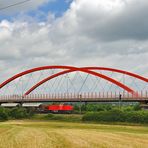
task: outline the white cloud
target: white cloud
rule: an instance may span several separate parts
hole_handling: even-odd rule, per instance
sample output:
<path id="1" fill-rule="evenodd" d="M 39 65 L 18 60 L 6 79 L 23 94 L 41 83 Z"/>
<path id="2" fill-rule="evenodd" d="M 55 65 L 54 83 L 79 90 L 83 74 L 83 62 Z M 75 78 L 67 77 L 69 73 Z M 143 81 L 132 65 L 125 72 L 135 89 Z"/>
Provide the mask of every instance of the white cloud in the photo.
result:
<path id="1" fill-rule="evenodd" d="M 0 9 L 2 9 L 1 11 L 1 14 L 7 14 L 7 15 L 9 14 L 21 12 L 25 12 L 27 11 L 36 9 L 40 6 L 50 1 L 54 1 L 52 0 L 32 0 L 28 1 L 22 0 L 21 2 L 25 2 L 24 3 L 20 4 L 22 3 L 20 3 L 20 0 L 10 0 L 12 1 L 6 0 L 1 0 L 0 3 Z M 10 8 L 3 9 L 4 8 L 10 6 L 12 7 L 8 7 Z M 11 5 L 13 5 L 16 4 L 16 6 L 12 6 Z"/>
<path id="2" fill-rule="evenodd" d="M 45 65 L 56 65 L 58 64 L 63 65 L 88 66 L 94 65 L 96 66 L 113 67 L 130 71 L 146 76 L 148 75 L 148 39 L 147 24 L 148 22 L 145 16 L 148 9 L 148 3 L 144 0 L 139 1 L 135 0 L 95 0 L 92 1 L 88 0 L 74 0 L 70 7 L 61 18 L 55 18 L 54 15 L 49 14 L 47 21 L 43 22 L 38 22 L 32 19 L 28 21 L 21 19 L 14 19 L 14 21 L 10 21 L 4 20 L 0 22 L 0 61 L 2 69 L 6 66 L 14 70 L 10 70 L 7 74 L 11 75 L 21 70 L 21 67 L 31 67 Z M 2 70 L 0 74 L 3 74 Z"/>

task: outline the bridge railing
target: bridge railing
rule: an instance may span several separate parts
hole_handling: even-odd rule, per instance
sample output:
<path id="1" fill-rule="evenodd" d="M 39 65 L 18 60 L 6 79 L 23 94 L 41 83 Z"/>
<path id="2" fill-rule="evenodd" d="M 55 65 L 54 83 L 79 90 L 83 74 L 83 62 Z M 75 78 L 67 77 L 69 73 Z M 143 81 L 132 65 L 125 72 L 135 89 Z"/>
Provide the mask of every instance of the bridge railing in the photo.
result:
<path id="1" fill-rule="evenodd" d="M 33 94 L 25 96 L 19 95 L 13 94 L 15 95 L 1 95 L 0 97 L 0 101 L 4 100 L 7 101 L 11 101 L 16 100 L 14 101 L 29 100 L 72 100 L 86 100 L 90 99 L 97 100 L 101 99 L 102 100 L 119 100 L 120 98 L 124 100 L 129 100 L 144 99 L 148 99 L 148 92 L 146 91 L 139 91 L 141 92 L 137 92 L 137 95 L 124 92 L 101 92 L 83 93 L 67 93 L 43 94 Z"/>

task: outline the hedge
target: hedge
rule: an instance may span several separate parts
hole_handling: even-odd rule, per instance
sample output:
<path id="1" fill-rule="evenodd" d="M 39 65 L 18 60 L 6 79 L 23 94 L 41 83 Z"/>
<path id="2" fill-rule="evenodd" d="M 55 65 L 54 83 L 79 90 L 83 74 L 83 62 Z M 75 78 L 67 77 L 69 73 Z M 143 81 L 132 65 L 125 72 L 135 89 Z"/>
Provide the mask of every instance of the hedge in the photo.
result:
<path id="1" fill-rule="evenodd" d="M 87 121 L 102 122 L 121 122 L 138 123 L 148 123 L 148 111 L 126 111 L 115 109 L 108 111 L 92 112 L 86 113 L 82 118 L 83 121 Z"/>
<path id="2" fill-rule="evenodd" d="M 32 114 L 34 114 L 32 109 L 28 109 L 20 107 L 18 107 L 10 109 L 5 108 L 1 107 L 0 108 L 0 121 L 2 121 L 10 119 L 19 119 L 28 118 L 32 116 L 34 115 Z"/>
<path id="3" fill-rule="evenodd" d="M 8 119 L 9 117 L 8 113 L 8 109 L 7 109 L 0 107 L 0 121 L 3 121 Z"/>

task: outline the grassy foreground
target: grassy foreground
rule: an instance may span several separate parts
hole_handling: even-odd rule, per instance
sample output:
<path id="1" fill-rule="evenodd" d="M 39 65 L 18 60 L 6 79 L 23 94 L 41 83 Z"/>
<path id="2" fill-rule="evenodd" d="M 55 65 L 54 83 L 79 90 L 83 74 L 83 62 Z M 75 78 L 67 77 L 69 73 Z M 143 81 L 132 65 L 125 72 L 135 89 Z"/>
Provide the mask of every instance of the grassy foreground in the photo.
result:
<path id="1" fill-rule="evenodd" d="M 22 121 L 16 120 L 18 121 L 9 121 L 0 123 L 0 148 L 86 148 L 124 148 L 148 148 L 148 127 L 140 126 L 134 126 L 112 125 L 93 124 L 77 123 L 64 122 L 46 121 L 42 121 L 20 120 Z"/>

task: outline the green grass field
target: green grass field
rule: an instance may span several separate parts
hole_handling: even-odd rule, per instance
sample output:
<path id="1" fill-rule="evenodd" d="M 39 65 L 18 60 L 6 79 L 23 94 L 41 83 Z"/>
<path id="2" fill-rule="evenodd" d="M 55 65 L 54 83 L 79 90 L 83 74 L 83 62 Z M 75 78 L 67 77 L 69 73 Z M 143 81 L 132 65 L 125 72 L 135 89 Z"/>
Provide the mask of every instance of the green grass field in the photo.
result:
<path id="1" fill-rule="evenodd" d="M 78 123 L 47 121 L 24 120 L 10 121 L 0 123 L 0 148 L 86 148 L 114 148 L 148 148 L 148 127 L 144 126 L 132 126 L 114 125 L 94 124 Z"/>

